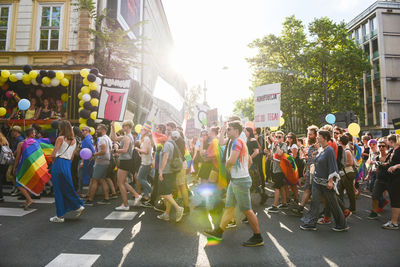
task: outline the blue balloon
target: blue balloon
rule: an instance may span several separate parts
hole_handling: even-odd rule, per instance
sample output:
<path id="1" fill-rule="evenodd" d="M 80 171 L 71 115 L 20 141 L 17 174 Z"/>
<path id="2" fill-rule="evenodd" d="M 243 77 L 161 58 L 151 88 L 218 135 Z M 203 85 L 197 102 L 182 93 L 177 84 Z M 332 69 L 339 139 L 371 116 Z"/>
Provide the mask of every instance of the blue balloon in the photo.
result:
<path id="1" fill-rule="evenodd" d="M 21 99 L 18 103 L 18 108 L 23 111 L 27 110 L 27 108 L 28 110 L 31 104 L 29 100 L 27 99 Z"/>
<path id="2" fill-rule="evenodd" d="M 335 115 L 331 114 L 327 114 L 325 119 L 327 123 L 332 124 L 334 124 L 336 120 L 336 119 Z"/>

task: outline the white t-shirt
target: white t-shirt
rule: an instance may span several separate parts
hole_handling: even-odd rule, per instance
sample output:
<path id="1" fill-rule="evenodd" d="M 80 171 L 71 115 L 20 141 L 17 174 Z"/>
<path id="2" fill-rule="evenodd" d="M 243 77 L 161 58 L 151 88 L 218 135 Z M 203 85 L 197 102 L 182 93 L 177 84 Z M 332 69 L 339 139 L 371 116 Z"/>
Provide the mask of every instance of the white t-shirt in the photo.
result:
<path id="1" fill-rule="evenodd" d="M 242 178 L 249 177 L 248 166 L 249 155 L 248 152 L 247 147 L 243 140 L 239 138 L 238 138 L 233 141 L 230 151 L 226 155 L 226 160 L 228 160 L 230 155 L 233 151 L 237 151 L 239 152 L 239 156 L 235 164 L 231 167 L 230 172 L 232 178 Z"/>
<path id="2" fill-rule="evenodd" d="M 97 156 L 96 157 L 96 161 L 94 161 L 98 164 L 100 164 L 104 165 L 109 164 L 110 158 L 110 151 L 111 145 L 112 143 L 110 138 L 106 135 L 102 136 L 97 139 L 96 153 L 97 152 L 101 151 L 100 146 L 104 144 L 106 146 L 106 150 L 105 154 Z"/>

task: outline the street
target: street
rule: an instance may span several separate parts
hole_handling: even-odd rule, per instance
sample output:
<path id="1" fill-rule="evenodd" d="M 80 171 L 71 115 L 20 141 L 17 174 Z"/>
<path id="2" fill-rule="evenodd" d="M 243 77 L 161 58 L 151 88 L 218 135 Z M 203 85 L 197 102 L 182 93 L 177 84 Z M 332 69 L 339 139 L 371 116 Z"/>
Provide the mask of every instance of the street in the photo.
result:
<path id="1" fill-rule="evenodd" d="M 357 214 L 352 215 L 348 221 L 350 228 L 348 232 L 337 233 L 330 230 L 331 225 L 319 225 L 316 232 L 306 232 L 299 229 L 300 220 L 289 211 L 276 214 L 266 214 L 262 209 L 272 203 L 271 197 L 264 206 L 258 205 L 258 195 L 254 207 L 257 212 L 261 230 L 265 243 L 263 247 L 250 248 L 244 247 L 240 244 L 251 236 L 250 226 L 240 223 L 244 215 L 237 214 L 238 227 L 226 230 L 221 244 L 206 246 L 208 238 L 198 233 L 210 227 L 209 217 L 205 209 L 195 209 L 179 223 L 161 221 L 155 217 L 160 213 L 151 209 L 133 206 L 129 212 L 115 212 L 113 208 L 120 204 L 120 199 L 113 200 L 111 205 L 87 207 L 85 213 L 77 220 L 67 216 L 65 223 L 51 223 L 47 220 L 55 214 L 54 199 L 42 197 L 31 211 L 22 211 L 15 197 L 6 197 L 6 202 L 0 204 L 0 266 L 187 266 L 356 266 L 400 266 L 400 232 L 380 229 L 390 216 L 390 208 L 386 208 L 377 221 L 367 220 L 370 206 L 370 197 L 364 193 L 357 201 Z"/>

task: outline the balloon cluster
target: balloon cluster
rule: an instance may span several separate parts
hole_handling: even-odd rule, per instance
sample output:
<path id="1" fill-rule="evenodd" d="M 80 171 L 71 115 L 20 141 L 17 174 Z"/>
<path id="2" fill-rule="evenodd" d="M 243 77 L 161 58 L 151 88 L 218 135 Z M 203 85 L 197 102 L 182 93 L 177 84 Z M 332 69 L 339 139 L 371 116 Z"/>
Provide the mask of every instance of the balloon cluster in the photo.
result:
<path id="1" fill-rule="evenodd" d="M 92 68 L 91 70 L 85 69 L 80 70 L 80 74 L 83 79 L 83 87 L 78 95 L 80 108 L 79 109 L 79 124 L 80 122 L 79 128 L 81 129 L 86 126 L 90 127 L 90 133 L 92 136 L 95 132 L 95 127 L 97 122 L 101 122 L 97 118 L 97 112 L 99 103 L 100 91 L 100 85 L 102 81 L 100 77 L 98 77 L 100 71 L 96 68 Z"/>

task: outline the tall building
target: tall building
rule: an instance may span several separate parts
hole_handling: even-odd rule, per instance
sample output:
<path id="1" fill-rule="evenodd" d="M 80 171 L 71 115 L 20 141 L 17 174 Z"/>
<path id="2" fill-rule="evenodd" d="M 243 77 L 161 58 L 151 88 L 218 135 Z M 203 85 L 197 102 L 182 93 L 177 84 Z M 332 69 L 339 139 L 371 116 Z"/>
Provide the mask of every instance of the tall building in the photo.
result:
<path id="1" fill-rule="evenodd" d="M 364 73 L 363 78 L 359 80 L 361 104 L 364 108 L 365 117 L 360 119 L 362 128 L 380 134 L 384 128 L 393 128 L 392 119 L 400 118 L 400 1 L 377 1 L 348 23 L 347 27 L 351 38 L 363 49 L 371 63 L 372 69 L 370 73 Z"/>

